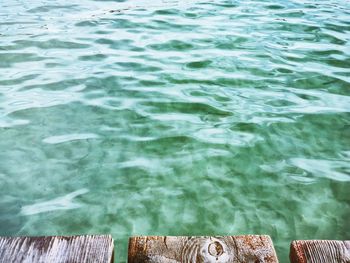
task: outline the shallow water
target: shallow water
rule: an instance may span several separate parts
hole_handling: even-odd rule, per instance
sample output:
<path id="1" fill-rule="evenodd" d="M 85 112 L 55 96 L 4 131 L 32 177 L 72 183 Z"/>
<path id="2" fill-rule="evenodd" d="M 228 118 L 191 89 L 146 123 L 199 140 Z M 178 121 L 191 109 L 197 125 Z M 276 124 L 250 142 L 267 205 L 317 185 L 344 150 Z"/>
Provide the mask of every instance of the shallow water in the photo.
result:
<path id="1" fill-rule="evenodd" d="M 264 233 L 272 236 L 281 262 L 287 262 L 290 239 L 350 239 L 350 195 L 350 2 L 342 0 L 207 1 L 185 0 L 150 1 L 4 0 L 0 4 L 0 235 L 58 235 L 93 233 L 112 233 L 116 241 L 117 262 L 126 262 L 128 235 L 222 235 Z"/>

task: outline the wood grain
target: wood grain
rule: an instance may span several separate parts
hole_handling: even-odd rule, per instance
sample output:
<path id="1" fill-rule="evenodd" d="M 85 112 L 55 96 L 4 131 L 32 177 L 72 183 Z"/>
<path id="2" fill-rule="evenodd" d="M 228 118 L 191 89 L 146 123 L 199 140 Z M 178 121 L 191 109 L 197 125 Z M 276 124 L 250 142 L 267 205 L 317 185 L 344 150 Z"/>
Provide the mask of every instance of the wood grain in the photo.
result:
<path id="1" fill-rule="evenodd" d="M 291 242 L 290 255 L 290 261 L 293 263 L 318 263 L 322 262 L 331 263 L 350 263 L 350 241 L 324 240 L 299 240 Z"/>
<path id="2" fill-rule="evenodd" d="M 97 263 L 113 263 L 113 250 L 114 248 L 112 236 L 108 235 L 102 235 L 98 236 L 92 235 L 87 235 L 85 236 L 57 236 L 35 237 L 0 237 L 0 262 L 3 263 L 53 263 L 86 263 L 90 262 Z"/>
<path id="3" fill-rule="evenodd" d="M 201 237 L 183 237 L 166 236 L 130 237 L 129 243 L 128 263 L 207 263 L 211 262 L 222 263 L 242 263 L 246 262 L 257 263 L 278 263 L 278 261 L 273 244 L 269 236 L 246 235 L 244 236 Z"/>

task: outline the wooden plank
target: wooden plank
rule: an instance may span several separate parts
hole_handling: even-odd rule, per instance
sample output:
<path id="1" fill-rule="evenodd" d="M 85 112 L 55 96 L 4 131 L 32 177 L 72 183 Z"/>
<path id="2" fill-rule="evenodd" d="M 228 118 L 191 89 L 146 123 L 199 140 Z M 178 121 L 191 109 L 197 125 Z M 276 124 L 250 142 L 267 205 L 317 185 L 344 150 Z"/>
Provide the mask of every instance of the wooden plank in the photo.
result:
<path id="1" fill-rule="evenodd" d="M 273 244 L 269 236 L 247 235 L 243 236 L 200 237 L 168 236 L 130 237 L 129 242 L 128 263 L 180 263 L 219 262 L 236 263 L 253 262 L 278 263 L 278 261 Z"/>
<path id="2" fill-rule="evenodd" d="M 84 236 L 57 236 L 35 237 L 0 237 L 0 263 L 49 263 L 86 263 L 90 262 L 97 263 L 113 263 L 113 238 L 109 235 L 88 235 Z"/>
<path id="3" fill-rule="evenodd" d="M 324 240 L 298 240 L 291 243 L 290 252 L 290 261 L 293 263 L 317 263 L 321 262 L 334 263 L 350 263 L 350 241 Z"/>

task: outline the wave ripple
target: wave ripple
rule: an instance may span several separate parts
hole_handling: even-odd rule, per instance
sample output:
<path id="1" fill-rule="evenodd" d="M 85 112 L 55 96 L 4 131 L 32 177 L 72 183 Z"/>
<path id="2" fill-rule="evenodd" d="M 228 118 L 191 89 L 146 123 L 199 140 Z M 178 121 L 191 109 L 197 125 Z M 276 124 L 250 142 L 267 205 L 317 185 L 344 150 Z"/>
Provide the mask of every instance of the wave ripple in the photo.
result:
<path id="1" fill-rule="evenodd" d="M 212 234 L 265 233 L 271 234 L 282 262 L 287 260 L 289 243 L 293 239 L 349 239 L 350 183 L 350 2 L 339 0 L 310 1 L 290 0 L 169 0 L 88 1 L 69 0 L 41 0 L 35 1 L 1 0 L 0 8 L 0 235 L 68 234 L 110 232 L 116 237 L 118 262 L 126 262 L 127 237 L 134 234 L 208 235 Z"/>

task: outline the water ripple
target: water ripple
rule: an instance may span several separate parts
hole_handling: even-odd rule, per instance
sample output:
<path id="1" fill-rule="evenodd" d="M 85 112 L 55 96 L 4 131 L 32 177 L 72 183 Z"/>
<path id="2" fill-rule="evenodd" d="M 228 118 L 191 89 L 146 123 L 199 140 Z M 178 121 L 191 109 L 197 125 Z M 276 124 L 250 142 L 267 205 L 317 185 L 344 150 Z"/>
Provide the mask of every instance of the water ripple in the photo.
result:
<path id="1" fill-rule="evenodd" d="M 44 143 L 52 144 L 56 144 L 68 142 L 78 140 L 94 139 L 99 138 L 98 135 L 94 134 L 85 133 L 83 134 L 70 134 L 55 136 L 48 137 L 44 139 L 43 140 Z"/>
<path id="2" fill-rule="evenodd" d="M 264 0 L 155 0 L 151 2 L 144 0 L 113 1 L 43 0 L 35 1 L 5 0 L 0 2 L 0 212 L 0 235 L 35 235 L 39 234 L 112 233 L 117 241 L 117 262 L 126 262 L 127 237 L 134 234 L 208 235 L 212 234 L 265 233 L 272 235 L 281 261 L 286 261 L 290 239 L 344 239 L 350 236 L 348 222 L 350 207 L 349 189 L 350 115 L 350 1 L 332 0 Z M 83 206 L 73 200 L 86 192 Z"/>
<path id="3" fill-rule="evenodd" d="M 342 161 L 324 160 L 310 159 L 298 158 L 294 158 L 290 160 L 291 164 L 306 171 L 310 173 L 316 177 L 321 177 L 330 179 L 343 182 L 347 182 L 350 181 L 350 170 L 348 166 L 348 161 Z"/>
<path id="4" fill-rule="evenodd" d="M 73 203 L 73 199 L 78 196 L 82 195 L 90 191 L 87 189 L 81 189 L 61 197 L 56 198 L 48 201 L 38 202 L 32 205 L 27 205 L 22 207 L 21 212 L 24 215 L 32 215 L 41 213 L 54 211 L 59 210 L 66 210 L 75 209 L 81 207 L 81 205 L 76 203 Z"/>

